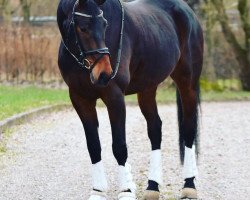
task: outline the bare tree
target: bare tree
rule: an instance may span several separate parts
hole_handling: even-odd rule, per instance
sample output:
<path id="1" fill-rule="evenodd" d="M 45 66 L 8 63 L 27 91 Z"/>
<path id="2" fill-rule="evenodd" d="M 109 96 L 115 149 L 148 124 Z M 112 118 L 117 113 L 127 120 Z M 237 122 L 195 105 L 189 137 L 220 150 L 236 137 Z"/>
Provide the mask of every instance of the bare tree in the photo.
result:
<path id="1" fill-rule="evenodd" d="M 7 17 L 10 16 L 11 11 L 10 8 L 9 0 L 0 0 L 0 20 L 6 20 Z"/>
<path id="2" fill-rule="evenodd" d="M 249 2 L 248 0 L 238 0 L 238 10 L 240 15 L 241 23 L 241 27 L 244 33 L 244 37 L 245 37 L 243 44 L 238 40 L 236 35 L 233 31 L 229 24 L 229 20 L 226 11 L 225 6 L 223 0 L 211 0 L 217 12 L 217 18 L 222 28 L 222 31 L 225 37 L 225 38 L 230 45 L 233 51 L 240 66 L 240 79 L 242 84 L 243 90 L 250 91 L 250 18 L 249 11 L 250 7 Z"/>
<path id="3" fill-rule="evenodd" d="M 196 9 L 194 8 L 200 4 L 200 0 L 183 0 L 187 2 L 190 7 L 194 10 Z"/>
<path id="4" fill-rule="evenodd" d="M 31 6 L 34 1 L 32 0 L 20 0 L 20 5 L 22 9 L 22 13 L 24 20 L 25 23 L 29 23 L 30 21 L 31 10 Z"/>

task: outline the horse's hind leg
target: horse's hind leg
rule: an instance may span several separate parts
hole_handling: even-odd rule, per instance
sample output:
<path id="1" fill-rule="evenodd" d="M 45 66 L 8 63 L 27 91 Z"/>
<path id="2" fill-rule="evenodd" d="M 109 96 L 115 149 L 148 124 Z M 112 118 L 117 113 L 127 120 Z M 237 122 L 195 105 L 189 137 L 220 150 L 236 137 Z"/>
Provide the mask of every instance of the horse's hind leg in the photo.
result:
<path id="1" fill-rule="evenodd" d="M 161 130 L 162 124 L 161 120 L 158 114 L 156 99 L 155 101 L 157 86 L 154 87 L 146 90 L 138 94 L 138 100 L 140 108 L 147 122 L 148 134 L 148 136 L 151 142 L 152 149 L 150 161 L 150 166 L 148 180 L 148 187 L 144 195 L 143 199 L 146 200 L 158 200 L 159 198 L 159 187 L 162 183 L 162 173 L 161 152 L 161 148 L 162 134 Z"/>
<path id="2" fill-rule="evenodd" d="M 196 146 L 195 144 L 198 144 L 198 117 L 199 95 L 199 80 L 200 68 L 193 69 L 193 68 L 186 65 L 177 66 L 177 70 L 171 75 L 175 82 L 178 88 L 177 93 L 178 116 L 179 126 L 179 137 L 180 153 L 181 161 L 183 165 L 183 174 L 185 182 L 184 187 L 181 198 L 197 199 L 197 192 L 195 187 L 194 180 L 198 173 L 196 162 L 195 150 Z M 186 73 L 189 71 L 187 70 L 197 70 L 194 72 Z"/>

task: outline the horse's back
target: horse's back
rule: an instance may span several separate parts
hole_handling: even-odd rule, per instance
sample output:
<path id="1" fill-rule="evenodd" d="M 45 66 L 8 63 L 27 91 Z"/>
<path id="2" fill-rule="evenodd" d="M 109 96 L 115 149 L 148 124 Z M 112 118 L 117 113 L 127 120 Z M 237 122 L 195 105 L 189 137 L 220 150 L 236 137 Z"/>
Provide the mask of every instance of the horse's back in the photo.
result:
<path id="1" fill-rule="evenodd" d="M 191 31 L 194 31 L 199 32 L 200 35 L 202 32 L 199 21 L 198 20 L 194 12 L 193 11 L 184 0 L 138 0 L 133 2 L 136 3 L 146 6 L 144 7 L 155 7 L 158 14 L 159 13 L 164 14 L 171 17 L 172 21 L 177 29 L 177 34 L 181 34 L 178 32 L 183 31 L 187 33 L 185 34 L 190 34 Z"/>
<path id="2" fill-rule="evenodd" d="M 173 22 L 176 28 L 177 34 L 179 35 L 180 43 L 182 42 L 180 37 L 184 36 L 184 34 L 190 35 L 191 34 L 197 34 L 198 38 L 198 35 L 202 35 L 202 30 L 199 22 L 194 12 L 193 11 L 184 0 L 139 0 L 137 1 L 146 4 L 144 5 L 149 5 L 154 6 L 160 9 L 165 11 L 167 15 L 171 16 Z"/>

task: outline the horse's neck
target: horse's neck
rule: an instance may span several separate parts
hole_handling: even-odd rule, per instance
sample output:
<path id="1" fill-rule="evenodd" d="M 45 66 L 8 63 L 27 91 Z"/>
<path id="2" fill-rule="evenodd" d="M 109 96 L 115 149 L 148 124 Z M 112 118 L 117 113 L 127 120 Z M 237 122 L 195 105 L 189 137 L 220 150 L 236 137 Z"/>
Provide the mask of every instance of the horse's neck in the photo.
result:
<path id="1" fill-rule="evenodd" d="M 124 25 L 124 32 L 128 32 L 129 33 L 134 23 L 133 16 L 134 15 L 136 11 L 132 9 L 131 10 L 131 6 L 127 6 L 132 3 L 124 2 L 121 1 L 123 0 L 107 0 L 104 4 L 102 10 L 103 8 L 104 15 L 106 19 L 107 19 L 110 26 L 112 26 L 113 32 L 113 33 L 116 32 L 119 34 L 120 34 L 122 18 L 122 6 L 123 6 L 125 18 Z"/>
<path id="2" fill-rule="evenodd" d="M 116 54 L 117 52 L 118 47 L 120 39 L 121 24 L 122 18 L 122 12 L 121 5 L 119 1 L 120 0 L 107 0 L 102 7 L 102 8 L 104 15 L 104 16 L 107 20 L 109 25 L 106 34 L 106 45 L 110 47 L 111 53 Z"/>
<path id="3" fill-rule="evenodd" d="M 123 1 L 121 0 L 107 0 L 104 4 L 102 8 L 104 12 L 104 13 L 108 19 L 115 18 L 119 17 L 120 14 L 119 14 L 121 11 L 121 5 L 119 1 Z"/>

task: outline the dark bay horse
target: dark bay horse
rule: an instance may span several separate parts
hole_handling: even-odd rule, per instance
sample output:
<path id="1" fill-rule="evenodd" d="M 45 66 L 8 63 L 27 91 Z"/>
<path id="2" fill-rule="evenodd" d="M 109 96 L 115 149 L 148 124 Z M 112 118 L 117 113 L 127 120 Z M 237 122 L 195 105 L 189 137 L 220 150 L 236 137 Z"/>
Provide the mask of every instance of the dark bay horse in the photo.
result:
<path id="1" fill-rule="evenodd" d="M 62 40 L 59 51 L 59 67 L 62 75 L 69 88 L 69 92 L 72 103 L 82 122 L 85 132 L 88 150 L 92 161 L 92 168 L 93 190 L 89 200 L 107 200 L 105 192 L 109 189 L 101 156 L 101 147 L 98 132 L 98 120 L 96 110 L 96 101 L 100 98 L 105 104 L 108 110 L 111 125 L 113 142 L 112 146 L 113 152 L 118 164 L 119 200 L 132 200 L 136 199 L 135 193 L 136 187 L 131 174 L 131 167 L 127 162 L 128 153 L 126 142 L 125 125 L 126 111 L 124 95 L 137 93 L 140 108 L 147 122 L 148 132 L 152 150 L 150 160 L 148 179 L 148 186 L 142 199 L 151 200 L 159 199 L 159 187 L 162 183 L 161 145 L 162 137 L 162 122 L 158 114 L 157 106 L 155 98 L 158 85 L 169 76 L 173 79 L 177 87 L 177 100 L 178 110 L 180 155 L 183 166 L 183 177 L 185 181 L 182 193 L 182 198 L 198 198 L 194 180 L 197 175 L 195 148 L 197 144 L 197 128 L 199 97 L 199 78 L 201 73 L 203 58 L 203 36 L 201 27 L 194 13 L 183 0 L 138 0 L 128 3 L 124 3 L 117 0 L 61 0 L 58 7 L 58 25 L 62 36 Z"/>

